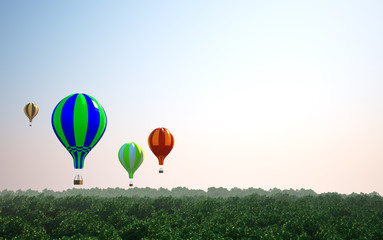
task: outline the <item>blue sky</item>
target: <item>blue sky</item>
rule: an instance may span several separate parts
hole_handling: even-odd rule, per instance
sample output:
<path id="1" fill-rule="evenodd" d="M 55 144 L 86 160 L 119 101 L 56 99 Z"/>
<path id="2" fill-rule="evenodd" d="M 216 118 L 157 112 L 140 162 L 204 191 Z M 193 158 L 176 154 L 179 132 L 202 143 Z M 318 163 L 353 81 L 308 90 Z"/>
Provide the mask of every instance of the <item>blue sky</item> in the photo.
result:
<path id="1" fill-rule="evenodd" d="M 0 6 L 0 102 L 2 121 L 0 128 L 0 189 L 47 189 L 61 190 L 73 187 L 72 180 L 76 173 L 70 156 L 54 135 L 50 122 L 52 112 L 57 103 L 69 94 L 83 92 L 95 97 L 105 108 L 108 119 L 108 126 L 102 139 L 87 157 L 82 173 L 86 188 L 128 187 L 128 175 L 118 161 L 117 151 L 124 143 L 133 141 L 142 146 L 146 154 L 144 162 L 135 175 L 134 183 L 138 187 L 185 187 L 203 189 L 210 187 L 252 187 L 289 189 L 310 188 L 318 192 L 334 191 L 343 193 L 376 191 L 382 194 L 383 145 L 383 46 L 383 2 L 376 1 L 162 1 L 1 1 Z M 147 136 L 156 127 L 167 127 L 175 136 L 175 147 L 165 161 L 165 175 L 159 176 L 157 161 L 147 145 Z M 27 102 L 35 102 L 40 109 L 31 129 L 22 109 Z"/>

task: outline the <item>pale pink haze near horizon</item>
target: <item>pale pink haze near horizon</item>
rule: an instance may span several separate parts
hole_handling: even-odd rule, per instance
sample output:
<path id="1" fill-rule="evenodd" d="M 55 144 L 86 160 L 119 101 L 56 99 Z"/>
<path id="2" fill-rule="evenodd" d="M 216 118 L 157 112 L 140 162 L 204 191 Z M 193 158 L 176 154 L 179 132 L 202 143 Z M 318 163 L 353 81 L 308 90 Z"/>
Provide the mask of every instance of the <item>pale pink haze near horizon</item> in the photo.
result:
<path id="1" fill-rule="evenodd" d="M 167 188 L 182 187 L 205 190 L 210 187 L 281 189 L 311 189 L 317 192 L 368 193 L 375 191 L 383 196 L 383 1 L 194 1 L 167 1 L 0 1 L 0 102 L 1 115 L 0 134 L 0 190 L 38 190 L 49 189 L 60 191 L 73 187 L 73 177 L 80 171 L 85 180 L 82 188 L 128 188 L 129 176 L 118 160 L 118 150 L 125 143 L 133 141 L 142 147 L 145 153 L 144 162 L 134 175 L 135 187 Z M 83 170 L 74 170 L 71 156 L 56 138 L 51 125 L 52 111 L 58 102 L 71 93 L 86 93 L 97 99 L 105 109 L 109 123 L 104 136 L 86 158 Z M 164 174 L 158 174 L 158 161 L 149 148 L 147 139 L 151 131 L 158 127 L 166 127 L 174 134 L 175 147 L 165 160 Z M 40 109 L 30 128 L 22 107 L 29 102 L 35 103 Z"/>

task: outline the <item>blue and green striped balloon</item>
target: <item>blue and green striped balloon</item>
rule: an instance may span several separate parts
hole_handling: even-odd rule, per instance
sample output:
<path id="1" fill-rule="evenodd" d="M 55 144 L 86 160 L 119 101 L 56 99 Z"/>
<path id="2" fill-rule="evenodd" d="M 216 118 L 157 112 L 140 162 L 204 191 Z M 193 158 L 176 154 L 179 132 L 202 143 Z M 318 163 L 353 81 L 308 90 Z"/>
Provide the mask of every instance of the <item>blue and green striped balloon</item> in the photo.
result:
<path id="1" fill-rule="evenodd" d="M 84 165 L 84 160 L 86 156 L 98 142 L 104 134 L 107 124 L 107 120 L 105 112 L 102 106 L 92 97 L 83 93 L 81 94 L 77 93 L 68 96 L 59 102 L 52 113 L 52 126 L 55 133 L 59 140 L 72 156 L 74 161 L 74 169 L 82 169 Z"/>
<path id="2" fill-rule="evenodd" d="M 136 143 L 132 142 L 130 142 L 123 145 L 122 146 L 119 151 L 118 155 L 120 162 L 129 174 L 129 178 L 132 179 L 135 171 L 139 168 L 142 163 L 144 159 L 144 153 L 141 147 L 139 147 Z"/>

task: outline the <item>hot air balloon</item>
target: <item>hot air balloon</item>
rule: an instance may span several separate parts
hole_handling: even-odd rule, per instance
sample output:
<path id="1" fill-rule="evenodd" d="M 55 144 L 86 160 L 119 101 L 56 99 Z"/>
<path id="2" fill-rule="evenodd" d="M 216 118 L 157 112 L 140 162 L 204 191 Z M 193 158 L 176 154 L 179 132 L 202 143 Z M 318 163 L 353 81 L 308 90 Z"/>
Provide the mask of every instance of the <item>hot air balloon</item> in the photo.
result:
<path id="1" fill-rule="evenodd" d="M 172 149 L 174 145 L 174 138 L 173 136 L 168 129 L 164 128 L 155 128 L 157 129 L 153 130 L 149 136 L 148 140 L 148 144 L 151 150 L 158 159 L 160 167 L 159 172 L 159 173 L 163 173 L 163 165 L 165 157 L 169 154 Z"/>
<path id="2" fill-rule="evenodd" d="M 107 120 L 105 111 L 101 105 L 92 97 L 83 93 L 82 94 L 76 93 L 68 96 L 59 102 L 53 111 L 51 120 L 53 129 L 56 135 L 65 148 L 66 148 L 73 158 L 75 169 L 82 169 L 84 165 L 84 160 L 87 155 L 99 141 L 104 134 L 107 124 Z"/>
<path id="3" fill-rule="evenodd" d="M 129 183 L 129 186 L 133 186 L 133 181 L 132 181 L 135 171 L 139 168 L 142 163 L 144 159 L 144 153 L 142 149 L 137 144 L 133 142 L 128 142 L 130 143 L 123 144 L 118 153 L 118 157 L 122 165 L 126 170 L 128 173 L 131 180 Z"/>
<path id="4" fill-rule="evenodd" d="M 25 105 L 24 110 L 25 115 L 29 118 L 30 123 L 29 126 L 32 126 L 32 122 L 33 118 L 37 115 L 39 110 L 37 106 L 33 103 L 29 103 Z"/>

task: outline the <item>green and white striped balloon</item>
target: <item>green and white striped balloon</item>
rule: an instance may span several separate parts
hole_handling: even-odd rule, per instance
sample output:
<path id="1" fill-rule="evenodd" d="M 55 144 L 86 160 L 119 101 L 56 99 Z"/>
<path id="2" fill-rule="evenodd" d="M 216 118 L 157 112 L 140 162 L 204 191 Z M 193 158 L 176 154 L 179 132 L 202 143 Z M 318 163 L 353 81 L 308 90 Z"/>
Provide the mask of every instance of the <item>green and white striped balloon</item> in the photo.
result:
<path id="1" fill-rule="evenodd" d="M 120 162 L 129 174 L 129 179 L 133 179 L 134 172 L 139 168 L 142 163 L 144 159 L 144 153 L 141 147 L 139 147 L 136 143 L 132 142 L 130 142 L 123 145 L 122 146 L 119 151 L 118 155 Z"/>

